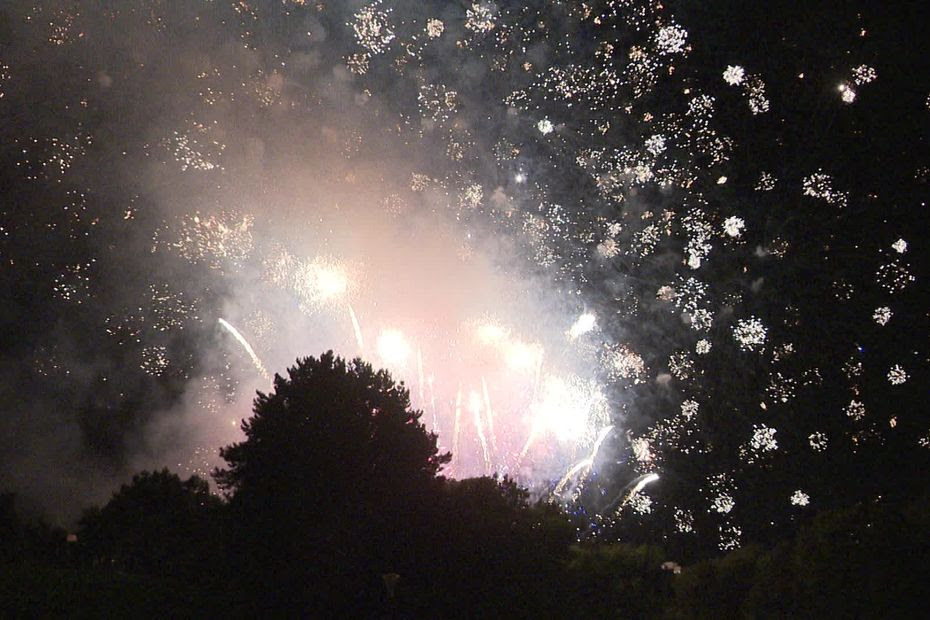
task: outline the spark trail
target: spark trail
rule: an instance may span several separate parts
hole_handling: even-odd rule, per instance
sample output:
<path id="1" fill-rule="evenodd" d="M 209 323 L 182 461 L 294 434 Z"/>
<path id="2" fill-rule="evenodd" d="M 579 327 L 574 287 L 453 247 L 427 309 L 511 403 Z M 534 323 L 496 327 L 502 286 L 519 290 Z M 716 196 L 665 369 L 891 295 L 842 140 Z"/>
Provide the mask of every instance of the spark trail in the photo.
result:
<path id="1" fill-rule="evenodd" d="M 654 473 L 645 474 L 635 479 L 623 489 L 611 505 L 620 501 L 615 512 L 619 513 L 626 504 L 634 497 L 641 492 L 644 487 L 659 479 L 659 474 Z M 625 490 L 632 488 L 628 493 Z"/>
<path id="2" fill-rule="evenodd" d="M 364 342 L 360 325 L 355 312 L 351 304 L 347 304 L 348 310 L 352 324 L 357 344 L 360 351 L 364 351 Z"/>
<path id="3" fill-rule="evenodd" d="M 250 344 L 248 342 L 236 328 L 223 318 L 219 318 L 218 323 L 232 335 L 241 345 L 250 357 L 255 367 L 265 379 L 271 379 L 270 374 L 261 361 Z"/>
<path id="4" fill-rule="evenodd" d="M 485 410 L 488 424 L 488 434 L 490 439 L 492 451 L 497 452 L 497 444 L 494 426 L 494 422 L 487 382 L 483 375 L 481 379 L 483 393 Z"/>
<path id="5" fill-rule="evenodd" d="M 454 413 L 454 422 L 452 444 L 452 451 L 453 459 L 457 461 L 460 431 L 461 407 L 461 403 L 462 397 L 461 386 L 459 386 L 456 393 Z"/>
<path id="6" fill-rule="evenodd" d="M 422 351 L 418 346 L 417 353 L 418 388 L 418 395 L 420 404 L 424 403 L 424 375 Z"/>
<path id="7" fill-rule="evenodd" d="M 476 392 L 472 391 L 469 398 L 469 404 L 473 414 L 475 429 L 482 451 L 485 469 L 485 473 L 490 473 L 492 468 L 490 452 L 481 417 L 481 411 L 482 407 L 480 397 Z"/>
<path id="8" fill-rule="evenodd" d="M 553 491 L 553 495 L 560 496 L 568 482 L 575 477 L 576 474 L 583 471 L 579 484 L 583 483 L 591 468 L 602 444 L 613 430 L 613 425 L 609 425 L 600 431 L 596 440 L 588 457 L 572 466 L 558 483 Z"/>

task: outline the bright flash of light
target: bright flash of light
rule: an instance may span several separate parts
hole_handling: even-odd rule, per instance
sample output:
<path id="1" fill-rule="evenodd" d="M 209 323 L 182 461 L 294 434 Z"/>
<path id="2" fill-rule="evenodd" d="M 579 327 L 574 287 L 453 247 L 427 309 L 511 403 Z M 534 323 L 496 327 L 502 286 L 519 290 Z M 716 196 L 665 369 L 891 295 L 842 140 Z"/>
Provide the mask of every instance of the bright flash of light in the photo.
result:
<path id="1" fill-rule="evenodd" d="M 389 367 L 402 368 L 406 366 L 411 350 L 410 345 L 404 336 L 402 332 L 396 329 L 386 329 L 381 331 L 377 339 L 377 351 L 383 363 Z"/>
<path id="2" fill-rule="evenodd" d="M 535 368 L 541 359 L 544 351 L 541 346 L 535 343 L 528 343 L 511 337 L 511 331 L 495 323 L 488 322 L 479 324 L 476 329 L 476 335 L 478 342 L 486 346 L 497 348 L 508 367 L 513 370 L 524 371 Z"/>
<path id="3" fill-rule="evenodd" d="M 599 411 L 607 400 L 595 383 L 583 381 L 575 377 L 564 378 L 560 376 L 548 375 L 543 383 L 538 401 L 531 406 L 534 427 L 543 432 L 548 432 L 560 441 L 579 441 L 592 435 L 592 427 L 596 424 Z"/>
<path id="4" fill-rule="evenodd" d="M 492 323 L 481 323 L 476 330 L 476 334 L 479 342 L 485 345 L 495 345 L 500 343 L 506 341 L 509 335 L 509 331 L 499 325 Z"/>
<path id="5" fill-rule="evenodd" d="M 541 346 L 537 344 L 530 344 L 519 341 L 508 341 L 504 346 L 504 358 L 509 368 L 518 371 L 526 371 L 535 368 L 542 356 L 543 351 Z"/>
<path id="6" fill-rule="evenodd" d="M 324 299 L 328 299 L 343 295 L 347 289 L 347 280 L 344 273 L 334 268 L 331 267 L 327 268 L 320 268 L 317 274 L 317 287 L 320 297 Z"/>
<path id="7" fill-rule="evenodd" d="M 219 317 L 218 323 L 232 335 L 240 344 L 250 357 L 255 367 L 261 374 L 266 379 L 270 378 L 270 374 L 264 366 L 252 347 L 237 329 L 224 319 Z"/>
<path id="8" fill-rule="evenodd" d="M 571 340 L 574 340 L 581 336 L 594 330 L 596 326 L 596 318 L 594 314 L 590 313 L 582 313 L 568 331 L 568 335 Z"/>
<path id="9" fill-rule="evenodd" d="M 338 263 L 319 258 L 300 266 L 295 276 L 294 287 L 304 306 L 310 308 L 318 307 L 335 301 L 342 298 L 347 294 L 349 287 L 349 278 L 346 268 Z"/>

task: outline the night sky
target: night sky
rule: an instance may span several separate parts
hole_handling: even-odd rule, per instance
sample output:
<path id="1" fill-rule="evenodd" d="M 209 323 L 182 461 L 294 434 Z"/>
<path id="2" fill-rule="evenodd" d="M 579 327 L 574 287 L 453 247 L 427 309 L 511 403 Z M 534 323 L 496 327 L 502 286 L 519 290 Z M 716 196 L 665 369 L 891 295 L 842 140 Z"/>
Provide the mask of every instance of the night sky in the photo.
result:
<path id="1" fill-rule="evenodd" d="M 647 540 L 675 538 L 681 545 L 722 550 L 773 538 L 812 512 L 925 487 L 912 473 L 930 465 L 925 231 L 930 187 L 928 21 L 914 3 L 612 1 L 608 2 L 284 1 L 5 1 L 0 17 L 0 486 L 17 492 L 33 512 L 66 524 L 140 469 L 158 467 L 209 477 L 221 445 L 237 440 L 254 396 L 298 357 L 330 350 L 391 369 L 453 460 L 445 473 L 457 477 L 503 472 L 585 518 L 584 536 Z"/>

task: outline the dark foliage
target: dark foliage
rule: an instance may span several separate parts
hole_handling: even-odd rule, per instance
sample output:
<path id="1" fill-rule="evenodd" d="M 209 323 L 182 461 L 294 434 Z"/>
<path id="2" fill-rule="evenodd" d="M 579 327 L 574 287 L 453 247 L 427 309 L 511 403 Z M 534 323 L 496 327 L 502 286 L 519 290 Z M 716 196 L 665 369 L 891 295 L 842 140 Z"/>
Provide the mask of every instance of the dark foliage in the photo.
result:
<path id="1" fill-rule="evenodd" d="M 216 558 L 219 550 L 218 519 L 222 502 L 211 493 L 207 482 L 194 475 L 184 482 L 175 474 L 165 469 L 155 472 L 143 472 L 134 476 L 131 484 L 123 486 L 102 509 L 92 509 L 86 512 L 80 522 L 79 543 L 94 565 L 107 565 L 129 572 L 145 574 L 169 574 L 181 578 L 192 578 L 204 571 L 204 562 Z"/>
<path id="2" fill-rule="evenodd" d="M 668 559 L 661 547 L 651 545 L 605 544 L 573 547 L 566 577 L 571 580 L 567 588 L 567 604 L 562 608 L 577 610 L 577 617 L 591 618 L 646 617 L 653 616 L 666 605 L 670 595 L 674 576 L 672 572 L 662 568 Z"/>
<path id="3" fill-rule="evenodd" d="M 382 598 L 381 574 L 390 573 L 408 575 L 413 571 L 412 544 L 436 503 L 441 489 L 437 474 L 450 455 L 438 453 L 435 435 L 428 433 L 419 421 L 420 412 L 411 411 L 407 389 L 394 383 L 387 371 L 375 371 L 360 359 L 349 363 L 331 353 L 298 361 L 285 378 L 276 375 L 274 393 L 257 395 L 253 417 L 243 423 L 246 440 L 220 450 L 229 467 L 216 472 L 216 480 L 229 495 L 234 525 L 231 544 L 243 580 L 243 593 L 254 588 L 263 607 L 298 611 L 312 607 L 357 611 Z"/>
<path id="4" fill-rule="evenodd" d="M 445 617 L 493 617 L 505 613 L 512 616 L 538 617 L 557 616 L 564 607 L 564 578 L 570 544 L 574 541 L 574 531 L 565 515 L 556 506 L 542 502 L 534 504 L 529 502 L 527 492 L 511 480 L 483 477 L 458 481 L 446 481 L 436 521 L 430 528 L 438 538 L 432 543 L 431 564 L 433 572 L 419 578 L 424 593 L 428 593 L 429 608 L 438 611 Z"/>
<path id="5" fill-rule="evenodd" d="M 419 421 L 420 413 L 411 410 L 407 389 L 394 383 L 388 374 L 358 360 L 348 363 L 331 353 L 299 361 L 286 378 L 275 377 L 275 392 L 257 396 L 253 417 L 243 423 L 246 440 L 221 450 L 229 466 L 215 475 L 228 494 L 231 519 L 231 552 L 244 604 L 286 613 L 326 612 L 368 615 L 391 607 L 445 617 L 497 612 L 504 606 L 543 611 L 556 604 L 551 587 L 564 559 L 573 534 L 564 516 L 554 506 L 530 504 L 527 492 L 508 479 L 483 478 L 460 481 L 445 480 L 437 475 L 451 455 L 438 453 L 436 439 Z M 397 575 L 393 596 L 389 601 L 384 575 Z"/>
<path id="6" fill-rule="evenodd" d="M 33 564 L 37 561 L 61 561 L 64 555 L 65 532 L 40 521 L 30 521 L 23 518 L 16 509 L 16 494 L 3 491 L 0 495 L 0 567 L 16 564 Z"/>

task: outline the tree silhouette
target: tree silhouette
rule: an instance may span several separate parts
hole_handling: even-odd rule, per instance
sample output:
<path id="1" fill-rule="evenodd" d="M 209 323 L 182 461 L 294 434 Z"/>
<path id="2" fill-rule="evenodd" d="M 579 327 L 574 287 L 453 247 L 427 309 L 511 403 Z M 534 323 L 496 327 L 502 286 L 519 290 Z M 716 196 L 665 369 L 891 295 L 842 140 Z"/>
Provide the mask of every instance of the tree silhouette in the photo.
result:
<path id="1" fill-rule="evenodd" d="M 490 617 L 515 615 L 521 617 L 558 617 L 565 614 L 565 569 L 569 559 L 569 548 L 575 537 L 575 528 L 557 505 L 542 501 L 535 503 L 529 502 L 529 493 L 510 478 L 481 477 L 446 481 L 439 517 L 432 527 L 436 552 L 430 559 L 431 573 L 421 577 L 422 589 L 432 593 L 431 610 L 440 617 Z"/>
<path id="2" fill-rule="evenodd" d="M 254 415 L 241 425 L 247 439 L 220 449 L 228 467 L 214 472 L 218 484 L 229 494 L 234 530 L 233 547 L 245 590 L 256 587 L 263 608 L 295 611 L 325 608 L 364 611 L 384 596 L 381 575 L 393 572 L 405 577 L 418 566 L 414 541 L 418 530 L 428 523 L 442 485 L 436 475 L 452 455 L 438 453 L 435 436 L 419 422 L 421 412 L 410 409 L 409 392 L 384 370 L 377 370 L 358 359 L 348 362 L 330 352 L 298 360 L 286 378 L 276 375 L 272 394 L 259 393 L 254 404 Z"/>
<path id="3" fill-rule="evenodd" d="M 669 597 L 672 583 L 675 577 L 670 566 L 664 565 L 667 557 L 662 548 L 654 545 L 609 544 L 601 543 L 593 545 L 579 545 L 572 547 L 566 580 L 568 584 L 565 609 L 571 609 L 574 616 L 588 618 L 655 617 Z"/>
<path id="4" fill-rule="evenodd" d="M 211 493 L 207 482 L 195 475 L 184 481 L 175 474 L 165 469 L 154 472 L 142 472 L 134 476 L 131 483 L 120 488 L 103 508 L 88 510 L 81 519 L 79 537 L 80 544 L 91 554 L 93 562 L 133 572 L 189 578 L 201 572 L 204 563 L 214 557 L 218 549 L 219 538 L 217 531 L 221 500 Z"/>
<path id="5" fill-rule="evenodd" d="M 39 519 L 25 519 L 18 509 L 16 493 L 0 491 L 0 565 L 20 563 L 33 564 L 44 562 L 54 563 L 65 559 L 61 548 L 65 538 L 65 532 Z M 0 600 L 4 599 L 0 593 Z"/>

